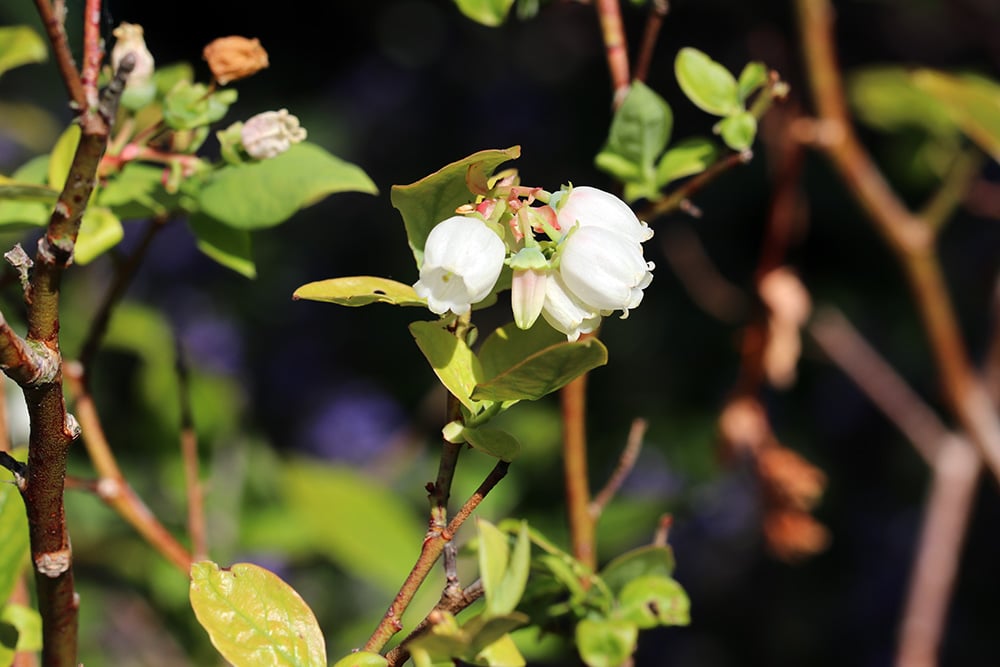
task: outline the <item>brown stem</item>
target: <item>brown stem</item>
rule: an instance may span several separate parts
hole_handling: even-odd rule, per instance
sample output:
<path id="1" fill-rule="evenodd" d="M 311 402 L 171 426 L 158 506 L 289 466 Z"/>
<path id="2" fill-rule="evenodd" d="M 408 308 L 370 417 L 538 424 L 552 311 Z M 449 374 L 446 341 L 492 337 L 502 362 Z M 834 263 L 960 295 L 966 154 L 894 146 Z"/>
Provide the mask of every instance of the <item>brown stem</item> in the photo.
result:
<path id="1" fill-rule="evenodd" d="M 181 452 L 183 460 L 188 504 L 188 526 L 192 547 L 193 560 L 203 560 L 208 557 L 207 536 L 205 517 L 203 488 L 200 480 L 198 450 L 198 440 L 191 403 L 189 373 L 179 341 L 176 352 L 176 366 L 179 383 L 180 425 L 180 434 Z"/>
<path id="2" fill-rule="evenodd" d="M 603 488 L 594 498 L 590 504 L 589 511 L 595 522 L 599 519 L 604 509 L 613 498 L 634 468 L 641 450 L 648 423 L 645 419 L 638 419 L 633 420 L 625 446 L 615 469 Z"/>
<path id="3" fill-rule="evenodd" d="M 400 644 L 385 655 L 387 662 L 387 667 L 396 667 L 405 663 L 409 659 L 410 654 L 406 647 L 407 643 L 423 634 L 432 624 L 431 620 L 436 612 L 446 612 L 456 615 L 471 605 L 483 596 L 485 592 L 481 580 L 477 580 L 455 595 L 443 595 L 435 607 L 414 629 Z"/>
<path id="4" fill-rule="evenodd" d="M 634 79 L 646 82 L 659 34 L 669 9 L 669 3 L 665 0 L 652 0 L 649 13 L 635 70 Z"/>
<path id="5" fill-rule="evenodd" d="M 569 383 L 560 392 L 563 427 L 563 458 L 568 518 L 573 556 L 591 570 L 596 570 L 596 522 L 590 511 L 590 496 L 585 423 L 586 419 L 586 393 L 587 377 L 586 373 Z"/>
<path id="6" fill-rule="evenodd" d="M 96 106 L 98 99 L 98 76 L 103 53 L 100 34 L 101 0 L 86 0 L 83 25 L 84 36 L 83 57 L 83 64 L 80 79 L 89 106 Z"/>
<path id="7" fill-rule="evenodd" d="M 599 17 L 613 89 L 613 106 L 616 110 L 621 104 L 627 94 L 630 83 L 629 67 L 626 40 L 622 21 L 620 4 L 619 0 L 596 0 L 595 5 Z"/>
<path id="8" fill-rule="evenodd" d="M 104 431 L 92 397 L 83 382 L 81 365 L 72 362 L 65 365 L 64 372 L 68 387 L 73 398 L 75 411 L 81 428 L 83 442 L 99 477 L 96 490 L 99 497 L 137 531 L 148 543 L 186 575 L 190 570 L 192 557 L 188 552 L 156 517 L 128 484 L 118 465 Z"/>
<path id="9" fill-rule="evenodd" d="M 401 618 L 419 588 L 442 553 L 446 544 L 452 540 L 460 527 L 465 522 L 486 496 L 506 474 L 509 467 L 509 462 L 499 461 L 473 494 L 466 502 L 442 531 L 430 530 L 424 540 L 417 560 L 393 601 L 373 633 L 362 650 L 373 652 L 380 652 L 390 638 L 402 629 Z"/>
<path id="10" fill-rule="evenodd" d="M 69 47 L 63 21 L 48 0 L 35 0 L 35 4 L 48 36 L 56 63 L 70 99 L 71 105 L 81 111 L 87 108 L 87 97 Z"/>
<path id="11" fill-rule="evenodd" d="M 724 323 L 735 324 L 745 319 L 750 306 L 747 294 L 724 276 L 715 265 L 697 235 L 685 221 L 675 221 L 661 232 L 657 231 L 661 250 L 670 267 L 694 303 L 704 311 Z"/>
<path id="12" fill-rule="evenodd" d="M 741 152 L 730 154 L 716 162 L 705 171 L 687 181 L 680 187 L 662 199 L 650 204 L 637 215 L 641 219 L 650 222 L 666 214 L 683 207 L 688 199 L 722 174 L 737 166 L 747 164 L 753 159 L 753 154 L 749 149 Z"/>
<path id="13" fill-rule="evenodd" d="M 851 126 L 845 103 L 842 83 L 835 56 L 832 32 L 832 9 L 827 0 L 796 0 L 809 81 L 812 86 L 820 123 L 833 129 L 823 148 L 849 189 L 895 252 L 904 268 L 930 343 L 945 400 L 952 412 L 979 450 L 994 476 L 1000 479 L 1000 421 L 983 382 L 973 370 L 960 332 L 934 247 L 935 230 L 927 221 L 912 214 L 894 193 L 862 146 Z"/>

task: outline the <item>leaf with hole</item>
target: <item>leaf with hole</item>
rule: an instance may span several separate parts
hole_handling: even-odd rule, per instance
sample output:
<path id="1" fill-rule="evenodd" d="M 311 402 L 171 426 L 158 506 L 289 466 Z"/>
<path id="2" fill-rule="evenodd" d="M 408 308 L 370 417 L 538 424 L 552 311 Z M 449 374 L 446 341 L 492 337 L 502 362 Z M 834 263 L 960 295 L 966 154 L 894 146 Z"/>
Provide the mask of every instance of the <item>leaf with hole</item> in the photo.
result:
<path id="1" fill-rule="evenodd" d="M 344 306 L 357 307 L 377 303 L 384 303 L 401 306 L 415 306 L 426 307 L 426 301 L 418 296 L 411 286 L 385 278 L 369 276 L 353 276 L 312 282 L 298 288 L 293 294 L 293 299 L 300 299 L 332 303 Z"/>

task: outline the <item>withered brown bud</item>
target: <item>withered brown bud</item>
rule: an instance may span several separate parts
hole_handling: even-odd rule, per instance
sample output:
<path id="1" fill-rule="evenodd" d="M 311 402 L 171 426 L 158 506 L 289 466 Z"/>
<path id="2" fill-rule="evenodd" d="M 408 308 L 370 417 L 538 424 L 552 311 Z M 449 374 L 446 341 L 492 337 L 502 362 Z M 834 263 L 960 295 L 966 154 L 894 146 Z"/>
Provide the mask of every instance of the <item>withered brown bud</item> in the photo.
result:
<path id="1" fill-rule="evenodd" d="M 248 77 L 269 66 L 268 55 L 257 38 L 251 39 L 239 36 L 230 36 L 215 39 L 204 48 L 203 55 L 209 66 L 215 79 L 221 86 L 230 82 Z"/>

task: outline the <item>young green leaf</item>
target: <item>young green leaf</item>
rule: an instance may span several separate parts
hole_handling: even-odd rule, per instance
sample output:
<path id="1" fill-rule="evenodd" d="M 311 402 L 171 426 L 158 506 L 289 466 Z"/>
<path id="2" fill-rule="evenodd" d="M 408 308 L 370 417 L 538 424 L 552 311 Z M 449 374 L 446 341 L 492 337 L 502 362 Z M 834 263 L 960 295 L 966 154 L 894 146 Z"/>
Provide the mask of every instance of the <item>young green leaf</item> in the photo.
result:
<path id="1" fill-rule="evenodd" d="M 167 192 L 163 185 L 164 167 L 131 162 L 125 166 L 98 191 L 96 204 L 111 208 L 118 217 L 123 220 L 142 219 L 164 214 L 180 209 L 182 198 L 180 194 Z"/>
<path id="2" fill-rule="evenodd" d="M 197 195 L 203 211 L 218 221 L 239 229 L 254 229 L 272 227 L 285 221 L 300 209 L 311 205 L 331 194 L 350 191 L 377 194 L 377 188 L 361 168 L 336 157 L 317 145 L 305 142 L 291 146 L 288 151 L 273 158 L 251 163 L 224 166 L 210 179 Z"/>
<path id="3" fill-rule="evenodd" d="M 697 106 L 708 113 L 719 116 L 726 116 L 736 112 L 742 108 L 736 80 L 727 69 L 699 50 L 688 47 L 680 50 L 675 61 L 675 73 L 682 91 Z"/>
<path id="4" fill-rule="evenodd" d="M 975 143 L 995 160 L 1000 161 L 1000 84 L 980 76 L 972 75 L 956 76 L 933 70 L 924 69 L 913 73 L 913 81 L 918 88 L 930 95 L 944 107 L 949 117 L 971 141 Z"/>
<path id="5" fill-rule="evenodd" d="M 718 124 L 720 135 L 727 146 L 737 151 L 745 150 L 751 146 L 755 138 L 757 127 L 756 118 L 747 111 L 736 113 L 721 120 Z"/>
<path id="6" fill-rule="evenodd" d="M 48 223 L 51 213 L 51 205 L 44 203 L 13 201 L 0 201 L 0 225 L 7 226 L 43 226 Z M 46 187 L 49 161 L 49 155 L 41 155 L 30 160 L 15 171 L 12 175 L 12 180 L 18 183 L 24 183 Z M 58 196 L 58 191 L 53 188 L 54 193 Z"/>
<path id="7" fill-rule="evenodd" d="M 477 449 L 487 454 L 508 462 L 513 461 L 517 456 L 520 450 L 520 443 L 510 434 L 502 430 L 488 427 L 464 427 L 461 433 L 464 440 Z"/>
<path id="8" fill-rule="evenodd" d="M 528 330 L 521 330 L 510 324 L 497 330 L 484 342 L 479 355 L 486 380 L 477 384 L 472 394 L 472 398 L 496 401 L 515 400 L 535 400 L 564 386 L 579 375 L 607 363 L 607 349 L 595 337 L 570 343 L 549 327 L 539 324 Z"/>
<path id="9" fill-rule="evenodd" d="M 749 96 L 758 89 L 764 86 L 767 82 L 768 74 L 768 70 L 765 64 L 760 62 L 750 62 L 745 65 L 738 79 L 737 85 L 739 101 L 744 104 Z"/>
<path id="10" fill-rule="evenodd" d="M 191 571 L 190 600 L 199 623 L 206 629 L 213 644 L 226 659 L 236 667 L 286 666 L 291 667 L 326 667 L 325 642 L 315 617 L 308 606 L 290 586 L 266 569 L 247 563 L 237 564 L 228 569 L 220 569 L 216 563 L 205 561 L 193 564 Z"/>
<path id="11" fill-rule="evenodd" d="M 660 188 L 676 180 L 703 172 L 717 159 L 718 151 L 714 143 L 707 139 L 695 137 L 679 142 L 665 152 L 657 166 L 656 186 Z"/>
<path id="12" fill-rule="evenodd" d="M 475 654 L 473 664 L 479 665 L 483 664 L 489 667 L 525 667 L 526 662 L 513 639 L 509 634 L 505 634 Z"/>
<path id="13" fill-rule="evenodd" d="M 5 26 L 0 28 L 0 76 L 7 71 L 16 67 L 27 64 L 46 61 L 47 53 L 45 43 L 41 38 L 32 28 L 25 26 Z"/>
<path id="14" fill-rule="evenodd" d="M 0 609 L 0 627 L 6 626 L 13 628 L 16 632 L 16 642 L 9 648 L 14 652 L 36 652 L 42 650 L 42 622 L 41 617 L 35 609 L 24 605 L 10 603 Z M 3 660 L 3 650 L 9 646 L 6 641 L 0 638 L 0 664 L 5 664 Z"/>
<path id="15" fill-rule="evenodd" d="M 57 190 L 62 190 L 66 182 L 81 134 L 80 126 L 72 123 L 60 136 L 50 154 L 50 158 L 48 163 L 47 182 L 49 186 Z"/>
<path id="16" fill-rule="evenodd" d="M 426 300 L 418 297 L 411 286 L 385 278 L 368 276 L 352 276 L 312 282 L 298 288 L 293 294 L 293 299 L 301 299 L 333 303 L 338 305 L 355 307 L 378 303 L 387 303 L 393 305 L 426 307 Z"/>
<path id="17" fill-rule="evenodd" d="M 78 236 L 74 250 L 74 261 L 79 265 L 85 265 L 97 257 L 118 244 L 124 236 L 124 230 L 121 222 L 110 209 L 104 207 L 90 205 L 86 210 L 83 216 Z"/>
<path id="18" fill-rule="evenodd" d="M 622 619 L 635 623 L 639 629 L 646 629 L 662 625 L 688 625 L 690 621 L 690 600 L 680 584 L 671 578 L 657 575 L 634 578 L 625 586 L 619 597 L 619 611 L 618 616 Z"/>
<path id="19" fill-rule="evenodd" d="M 197 247 L 200 251 L 220 264 L 248 278 L 252 279 L 256 277 L 256 269 L 252 253 L 252 241 L 249 231 L 235 229 L 200 213 L 196 213 L 188 218 L 188 225 L 195 237 Z"/>
<path id="20" fill-rule="evenodd" d="M 0 175 L 0 200 L 19 202 L 37 202 L 45 204 L 54 204 L 58 196 L 59 192 L 53 188 L 44 185 L 17 181 Z"/>
<path id="21" fill-rule="evenodd" d="M 515 0 L 454 0 L 460 11 L 467 17 L 485 26 L 494 27 L 501 25 L 506 19 Z"/>
<path id="22" fill-rule="evenodd" d="M 618 667 L 626 662 L 635 651 L 638 635 L 638 627 L 633 623 L 621 620 L 599 619 L 584 619 L 577 624 L 575 634 L 576 643 L 581 657 L 588 667 Z"/>
<path id="23" fill-rule="evenodd" d="M 508 600 L 504 597 L 503 584 L 510 556 L 509 537 L 491 523 L 483 519 L 477 519 L 479 571 L 485 593 L 487 615 L 501 615 L 511 612 L 516 604 L 508 606 Z"/>
<path id="24" fill-rule="evenodd" d="M 163 105 L 163 120 L 172 129 L 180 130 L 193 129 L 206 126 L 222 119 L 228 111 L 230 106 L 237 100 L 238 94 L 235 89 L 223 89 L 212 93 L 207 85 L 199 83 L 193 83 L 183 78 L 176 81 L 165 95 Z"/>
<path id="25" fill-rule="evenodd" d="M 29 558 L 29 549 L 28 528 L 23 501 L 17 488 L 12 484 L 7 483 L 11 478 L 4 472 L 6 478 L 0 485 L 0 536 L 4 536 L 0 541 L 0 601 L 4 602 L 9 598 L 14 586 Z"/>
<path id="26" fill-rule="evenodd" d="M 606 165 L 623 172 L 623 164 L 633 164 L 637 176 L 622 180 L 637 181 L 645 196 L 650 196 L 649 190 L 655 192 L 654 179 L 656 159 L 663 151 L 668 143 L 672 128 L 672 113 L 668 104 L 655 92 L 639 81 L 635 81 L 613 119 L 606 144 L 594 161 L 600 167 Z"/>
<path id="27" fill-rule="evenodd" d="M 650 545 L 637 548 L 619 556 L 606 565 L 599 574 L 612 592 L 618 595 L 629 582 L 635 579 L 646 576 L 656 576 L 671 577 L 675 564 L 674 558 L 671 548 L 664 546 L 654 546 Z"/>
<path id="28" fill-rule="evenodd" d="M 387 659 L 383 656 L 379 654 L 365 651 L 360 651 L 348 655 L 336 662 L 333 667 L 386 667 L 388 663 Z"/>
<path id="29" fill-rule="evenodd" d="M 454 214 L 457 207 L 474 201 L 475 197 L 471 194 L 467 182 L 471 171 L 489 177 L 500 164 L 520 157 L 520 146 L 516 146 L 503 150 L 484 150 L 452 163 L 434 173 L 408 185 L 393 185 L 391 192 L 391 203 L 402 215 L 410 247 L 419 268 L 423 261 L 423 249 L 428 235 L 434 226 Z"/>
<path id="30" fill-rule="evenodd" d="M 436 321 L 417 321 L 410 324 L 409 329 L 421 351 L 442 383 L 461 403 L 473 413 L 478 412 L 481 407 L 480 401 L 471 399 L 471 395 L 479 379 L 483 374 L 480 362 L 464 340 L 460 339 L 442 327 L 441 323 Z"/>

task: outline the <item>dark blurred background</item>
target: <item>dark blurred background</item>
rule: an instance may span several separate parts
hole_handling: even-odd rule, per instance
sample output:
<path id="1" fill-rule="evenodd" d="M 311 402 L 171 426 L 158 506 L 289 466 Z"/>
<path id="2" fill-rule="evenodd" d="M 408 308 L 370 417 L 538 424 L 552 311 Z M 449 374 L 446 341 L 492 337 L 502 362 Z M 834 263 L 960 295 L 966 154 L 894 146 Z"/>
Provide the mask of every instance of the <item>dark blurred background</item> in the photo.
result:
<path id="1" fill-rule="evenodd" d="M 312 141 L 365 169 L 382 191 L 378 197 L 350 194 L 332 196 L 279 227 L 253 235 L 259 278 L 249 282 L 200 255 L 180 222 L 161 233 L 127 298 L 161 312 L 192 366 L 214 379 L 201 397 L 213 416 L 200 426 L 212 507 L 244 515 L 267 503 L 270 472 L 291 456 L 349 464 L 376 474 L 423 513 L 422 487 L 433 476 L 435 434 L 445 401 L 405 327 L 417 311 L 375 306 L 359 311 L 289 299 L 299 284 L 330 277 L 371 273 L 410 283 L 417 278 L 399 216 L 388 203 L 391 184 L 411 182 L 476 150 L 521 145 L 521 180 L 554 190 L 563 182 L 614 187 L 592 164 L 611 119 L 609 79 L 593 5 L 553 2 L 537 18 L 492 29 L 474 25 L 445 0 L 285 3 L 106 0 L 105 32 L 122 21 L 142 24 L 157 64 L 192 61 L 202 81 L 209 77 L 200 49 L 214 37 L 235 34 L 259 38 L 270 54 L 270 68 L 236 85 L 241 97 L 226 122 L 283 106 L 300 117 Z M 738 374 L 740 322 L 721 322 L 697 308 L 657 247 L 676 225 L 692 226 L 724 278 L 750 293 L 771 194 L 766 151 L 759 147 L 751 165 L 729 172 L 695 197 L 702 219 L 662 218 L 646 254 L 659 265 L 643 304 L 623 323 L 611 317 L 601 331 L 612 360 L 590 382 L 592 479 L 598 487 L 613 467 L 633 417 L 647 417 L 651 425 L 640 464 L 600 526 L 603 560 L 650 539 L 660 513 L 673 512 L 677 576 L 692 597 L 692 626 L 643 633 L 637 665 L 711 666 L 890 665 L 928 478 L 926 468 L 909 444 L 808 340 L 795 387 L 763 396 L 778 438 L 826 472 L 830 486 L 815 514 L 833 535 L 826 552 L 792 565 L 767 555 L 760 533 L 760 503 L 753 475 L 739 465 L 723 465 L 716 450 L 716 419 Z M 789 257 L 818 304 L 837 305 L 932 405 L 940 406 L 933 365 L 905 283 L 891 254 L 819 156 L 809 154 L 805 174 L 809 222 Z M 73 495 L 80 518 L 73 532 L 83 571 L 87 664 L 213 664 L 203 637 L 187 618 L 185 585 L 92 499 Z M 878 63 L 928 66 L 1000 77 L 1000 5 L 992 0 L 838 2 L 838 45 L 845 70 Z M 673 77 L 677 49 L 695 45 L 736 72 L 750 59 L 763 59 L 791 83 L 794 99 L 805 100 L 791 2 L 674 1 L 666 20 L 648 83 L 673 106 L 675 138 L 709 134 L 713 120 L 686 102 Z M 137 390 L 144 356 L 125 343 L 102 354 L 97 371 L 98 400 L 111 438 L 136 485 L 169 523 L 183 524 L 172 424 L 156 429 L 155 406 Z M 364 642 L 367 622 L 390 599 L 385 589 L 358 587 L 322 554 L 290 557 L 216 518 L 213 557 L 264 561 L 295 583 L 330 634 L 331 656 Z M 1000 508 L 995 483 L 986 479 L 980 491 L 947 630 L 942 665 L 1000 665 L 997 610 Z M 995 323 L 989 320 L 1000 254 L 1000 223 L 960 208 L 940 240 L 943 262 L 971 352 L 981 360 Z M 511 418 L 526 452 L 513 468 L 510 493 L 484 509 L 488 517 L 521 516 L 563 538 L 557 404 L 547 399 Z M 37 105 L 51 115 L 48 145 L 42 129 L 37 149 L 0 133 L 0 173 L 47 149 L 70 116 L 52 63 L 13 70 L 0 81 L 0 102 Z M 862 130 L 874 154 L 907 201 L 918 204 L 934 192 L 933 180 L 913 170 L 903 139 Z M 70 277 L 65 335 L 78 337 L 111 269 L 105 259 Z M 6 0 L 0 7 L 0 24 L 38 23 L 30 1 Z M 634 53 L 647 11 L 625 3 L 626 27 Z M 470 452 L 465 487 L 472 488 L 488 465 Z M 71 36 L 77 36 L 83 0 L 67 0 Z M 133 565 L 107 564 L 108 543 Z M 503 324 L 503 314 L 487 311 L 479 327 Z M 5 313 L 18 310 L 15 293 L 4 296 Z M 134 244 L 140 226 L 129 225 L 125 245 Z M 115 538 L 96 544 L 86 531 Z M 1000 181 L 995 163 L 985 177 Z"/>

